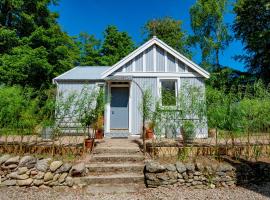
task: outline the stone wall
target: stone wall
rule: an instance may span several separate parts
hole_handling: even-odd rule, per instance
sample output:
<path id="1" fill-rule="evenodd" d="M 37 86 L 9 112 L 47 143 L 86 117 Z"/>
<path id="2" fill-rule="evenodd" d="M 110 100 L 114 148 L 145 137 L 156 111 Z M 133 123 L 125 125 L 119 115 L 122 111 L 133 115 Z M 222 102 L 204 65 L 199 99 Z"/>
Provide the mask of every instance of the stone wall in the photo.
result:
<path id="1" fill-rule="evenodd" d="M 176 164 L 172 164 L 162 165 L 155 161 L 151 161 L 146 164 L 145 172 L 145 176 L 147 187 L 155 187 L 175 184 L 189 186 L 193 186 L 197 188 L 208 187 L 213 188 L 217 186 L 234 186 L 236 182 L 235 177 L 235 170 L 232 166 L 225 164 L 217 166 L 205 166 L 199 163 L 188 163 L 176 162 Z"/>
<path id="2" fill-rule="evenodd" d="M 232 187 L 238 184 L 245 184 L 253 182 L 257 184 L 266 181 L 270 180 L 270 163 L 254 162 L 222 162 L 220 163 L 216 162 L 205 164 L 199 162 L 191 163 L 187 163 L 177 162 L 174 164 L 168 164 L 164 165 L 159 163 L 155 161 L 150 161 L 146 164 L 145 171 L 145 180 L 148 187 L 155 187 L 176 184 L 184 186 L 199 188 L 210 187 L 210 188 L 221 187 Z"/>
<path id="3" fill-rule="evenodd" d="M 61 161 L 48 158 L 38 159 L 32 156 L 22 156 L 24 157 L 16 156 L 12 156 L 7 154 L 0 157 L 0 185 L 5 186 L 27 186 L 48 187 L 61 186 L 72 187 L 74 183 L 73 182 L 73 176 L 83 176 L 85 173 L 85 168 L 84 163 L 80 163 L 73 165 L 69 163 L 65 163 Z"/>

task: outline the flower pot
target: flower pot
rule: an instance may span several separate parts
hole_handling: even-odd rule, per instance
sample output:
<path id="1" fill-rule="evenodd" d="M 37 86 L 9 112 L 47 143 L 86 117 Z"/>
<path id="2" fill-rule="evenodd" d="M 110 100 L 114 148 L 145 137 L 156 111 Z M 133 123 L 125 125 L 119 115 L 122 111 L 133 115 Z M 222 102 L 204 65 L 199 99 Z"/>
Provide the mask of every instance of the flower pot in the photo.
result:
<path id="1" fill-rule="evenodd" d="M 86 138 L 88 139 L 85 139 L 84 144 L 86 149 L 92 150 L 94 143 L 94 139 L 90 138 Z"/>
<path id="2" fill-rule="evenodd" d="M 104 131 L 100 129 L 98 129 L 97 131 L 96 129 L 95 138 L 98 139 L 103 139 L 104 135 Z"/>
<path id="3" fill-rule="evenodd" d="M 146 137 L 145 135 L 146 139 L 153 139 L 154 137 L 154 133 L 153 129 L 146 128 L 145 132 L 146 130 Z"/>
<path id="4" fill-rule="evenodd" d="M 211 138 L 215 138 L 216 136 L 216 129 L 209 129 L 208 132 L 208 137 Z"/>

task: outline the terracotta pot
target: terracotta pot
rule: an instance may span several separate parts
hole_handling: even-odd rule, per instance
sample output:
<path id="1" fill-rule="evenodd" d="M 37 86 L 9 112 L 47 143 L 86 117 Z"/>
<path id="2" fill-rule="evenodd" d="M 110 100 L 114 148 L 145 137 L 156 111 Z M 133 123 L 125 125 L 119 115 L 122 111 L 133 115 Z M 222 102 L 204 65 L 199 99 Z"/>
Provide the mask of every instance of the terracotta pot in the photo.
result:
<path id="1" fill-rule="evenodd" d="M 216 129 L 209 129 L 208 132 L 208 137 L 211 138 L 215 138 L 216 136 Z"/>
<path id="2" fill-rule="evenodd" d="M 146 128 L 145 132 L 146 130 L 146 139 L 153 139 L 154 137 L 154 133 L 153 129 Z"/>
<path id="3" fill-rule="evenodd" d="M 95 137 L 97 139 L 103 139 L 104 135 L 104 131 L 102 130 L 98 130 L 100 129 L 96 130 Z"/>
<path id="4" fill-rule="evenodd" d="M 92 150 L 94 143 L 94 139 L 90 138 L 90 140 L 88 137 L 87 140 L 86 138 L 84 142 L 85 144 L 85 148 L 88 149 Z"/>

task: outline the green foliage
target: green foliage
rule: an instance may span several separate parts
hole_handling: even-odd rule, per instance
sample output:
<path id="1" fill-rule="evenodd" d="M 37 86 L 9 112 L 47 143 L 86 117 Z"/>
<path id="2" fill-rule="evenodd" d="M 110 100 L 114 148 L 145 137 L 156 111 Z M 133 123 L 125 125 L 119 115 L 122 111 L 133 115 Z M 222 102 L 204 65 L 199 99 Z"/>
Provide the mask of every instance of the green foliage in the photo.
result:
<path id="1" fill-rule="evenodd" d="M 146 40 L 148 40 L 154 36 L 156 36 L 167 44 L 175 49 L 184 55 L 185 55 L 190 58 L 191 57 L 191 53 L 189 49 L 187 37 L 186 32 L 181 29 L 182 21 L 178 20 L 175 20 L 170 17 L 166 17 L 164 18 L 156 19 L 148 21 L 143 28 L 143 31 L 146 36 Z"/>
<path id="2" fill-rule="evenodd" d="M 219 67 L 220 65 L 219 60 L 219 56 L 220 52 L 224 50 L 229 44 L 231 40 L 231 36 L 229 36 L 228 30 L 228 26 L 224 22 L 224 15 L 226 11 L 227 5 L 227 0 L 199 0 L 190 8 L 191 26 L 194 33 L 194 36 L 191 37 L 191 41 L 195 44 L 199 44 L 200 48 L 202 52 L 202 65 L 209 70 L 212 70 Z M 214 66 L 215 68 L 211 68 Z"/>
<path id="3" fill-rule="evenodd" d="M 191 120 L 184 120 L 182 125 L 183 131 L 183 136 L 184 140 L 189 140 L 194 138 L 195 136 L 195 126 L 193 121 Z"/>
<path id="4" fill-rule="evenodd" d="M 38 124 L 38 120 L 36 116 L 38 111 L 37 100 L 31 98 L 32 90 L 23 90 L 22 88 L 14 86 L 12 87 L 7 87 L 1 86 L 0 89 L 0 128 L 16 129 L 20 129 L 23 134 L 23 130 L 29 130 L 25 133 L 29 133 L 29 131 L 34 129 L 34 127 Z"/>
<path id="5" fill-rule="evenodd" d="M 80 50 L 80 59 L 79 61 L 81 66 L 98 66 L 100 61 L 100 51 L 101 41 L 97 40 L 93 35 L 89 35 L 88 33 L 80 33 L 79 37 L 76 40 L 78 46 Z"/>
<path id="6" fill-rule="evenodd" d="M 131 38 L 128 34 L 127 32 L 122 32 L 118 31 L 117 27 L 113 26 L 108 26 L 105 31 L 104 36 L 105 38 L 100 50 L 101 57 L 100 59 L 100 63 L 101 65 L 110 66 L 114 64 L 120 60 L 134 50 L 134 44 Z"/>
<path id="7" fill-rule="evenodd" d="M 61 29 L 56 20 L 58 16 L 50 11 L 48 7 L 51 3 L 57 3 L 57 1 L 43 0 L 35 1 L 31 0 L 27 1 L 21 1 L 5 0 L 0 2 L 0 78 L 0 83 L 9 85 L 18 84 L 22 86 L 29 86 L 38 89 L 45 86 L 47 89 L 51 84 L 51 79 L 73 67 L 78 57 L 78 50 L 73 40 L 65 33 Z"/>
<path id="8" fill-rule="evenodd" d="M 142 100 L 140 107 L 140 108 L 142 115 L 142 116 L 146 123 L 147 122 L 148 122 L 152 121 L 153 113 L 154 101 L 151 90 L 149 89 L 147 89 L 143 91 Z"/>
<path id="9" fill-rule="evenodd" d="M 268 84 L 270 81 L 270 52 L 269 48 L 270 42 L 270 4 L 269 0 L 237 0 L 234 9 L 236 16 L 233 27 L 237 38 L 241 40 L 245 44 L 244 48 L 246 51 L 247 55 L 241 55 L 236 58 L 245 61 L 247 67 L 251 72 L 264 79 Z"/>
<path id="10" fill-rule="evenodd" d="M 252 85 L 248 85 L 244 88 L 237 88 L 233 87 L 229 89 L 225 88 L 221 90 L 214 89 L 209 86 L 206 91 L 207 101 L 207 108 L 208 124 L 210 128 L 217 128 L 225 131 L 234 132 L 261 132 L 268 131 L 270 127 L 269 119 L 270 120 L 269 114 L 270 112 L 270 93 L 268 88 L 263 85 L 262 81 L 258 81 Z"/>

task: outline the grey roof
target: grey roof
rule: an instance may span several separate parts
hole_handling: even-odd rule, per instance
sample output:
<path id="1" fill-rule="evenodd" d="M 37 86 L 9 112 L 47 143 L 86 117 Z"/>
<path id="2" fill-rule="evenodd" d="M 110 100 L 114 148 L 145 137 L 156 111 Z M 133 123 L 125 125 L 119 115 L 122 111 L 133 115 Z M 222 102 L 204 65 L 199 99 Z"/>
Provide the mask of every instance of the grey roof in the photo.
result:
<path id="1" fill-rule="evenodd" d="M 101 74 L 111 66 L 77 66 L 53 79 L 53 81 L 64 80 L 101 80 Z"/>

